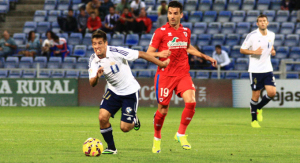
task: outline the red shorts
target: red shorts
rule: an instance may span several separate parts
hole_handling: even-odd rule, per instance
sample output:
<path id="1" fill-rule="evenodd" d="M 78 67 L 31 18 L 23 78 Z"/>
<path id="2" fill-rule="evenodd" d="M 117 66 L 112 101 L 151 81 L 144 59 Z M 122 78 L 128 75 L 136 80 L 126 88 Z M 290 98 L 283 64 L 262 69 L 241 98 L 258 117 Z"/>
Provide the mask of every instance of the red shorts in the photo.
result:
<path id="1" fill-rule="evenodd" d="M 157 74 L 156 73 L 154 84 L 154 88 L 156 92 L 156 98 L 158 103 L 162 105 L 169 105 L 171 98 L 172 98 L 173 90 L 175 90 L 175 94 L 180 97 L 181 97 L 183 93 L 187 90 L 195 90 L 195 88 L 191 77 L 190 74 L 188 74 L 181 76 L 168 76 Z"/>

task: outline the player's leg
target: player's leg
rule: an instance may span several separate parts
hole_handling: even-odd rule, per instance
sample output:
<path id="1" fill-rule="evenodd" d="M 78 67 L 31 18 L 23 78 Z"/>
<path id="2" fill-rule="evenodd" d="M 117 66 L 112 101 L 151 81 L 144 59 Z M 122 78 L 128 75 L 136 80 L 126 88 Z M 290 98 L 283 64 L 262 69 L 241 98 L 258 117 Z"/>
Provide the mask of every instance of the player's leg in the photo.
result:
<path id="1" fill-rule="evenodd" d="M 252 96 L 250 102 L 250 112 L 252 117 L 251 126 L 255 128 L 260 128 L 260 125 L 258 124 L 257 117 L 258 102 L 261 90 L 264 86 L 263 81 L 263 74 L 261 73 L 249 73 L 251 85 L 252 91 Z"/>

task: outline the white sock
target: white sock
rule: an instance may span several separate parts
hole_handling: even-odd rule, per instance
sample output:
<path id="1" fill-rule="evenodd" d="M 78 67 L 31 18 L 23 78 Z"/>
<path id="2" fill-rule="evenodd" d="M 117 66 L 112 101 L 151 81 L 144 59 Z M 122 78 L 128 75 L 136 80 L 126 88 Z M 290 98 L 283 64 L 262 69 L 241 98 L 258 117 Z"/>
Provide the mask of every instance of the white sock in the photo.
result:
<path id="1" fill-rule="evenodd" d="M 185 134 L 179 134 L 177 131 L 177 136 L 182 137 L 180 136 L 185 136 Z"/>
<path id="2" fill-rule="evenodd" d="M 162 139 L 158 138 L 154 137 L 155 140 L 160 140 Z"/>

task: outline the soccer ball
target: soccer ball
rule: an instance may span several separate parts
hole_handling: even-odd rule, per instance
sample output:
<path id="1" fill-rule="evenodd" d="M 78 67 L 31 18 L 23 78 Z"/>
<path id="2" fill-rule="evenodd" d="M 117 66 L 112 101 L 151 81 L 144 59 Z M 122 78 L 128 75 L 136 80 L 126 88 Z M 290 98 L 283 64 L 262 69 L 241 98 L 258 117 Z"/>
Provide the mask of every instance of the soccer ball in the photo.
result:
<path id="1" fill-rule="evenodd" d="M 100 156 L 103 150 L 103 146 L 102 142 L 98 139 L 93 138 L 89 138 L 84 142 L 83 147 L 83 153 L 87 156 Z"/>

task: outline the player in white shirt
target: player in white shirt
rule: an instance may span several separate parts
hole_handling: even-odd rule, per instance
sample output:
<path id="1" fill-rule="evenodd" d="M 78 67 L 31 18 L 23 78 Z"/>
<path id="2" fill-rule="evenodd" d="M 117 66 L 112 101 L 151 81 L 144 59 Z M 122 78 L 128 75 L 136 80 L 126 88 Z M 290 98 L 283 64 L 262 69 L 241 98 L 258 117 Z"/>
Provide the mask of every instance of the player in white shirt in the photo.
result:
<path id="1" fill-rule="evenodd" d="M 273 47 L 275 38 L 275 34 L 267 29 L 269 23 L 266 15 L 260 15 L 257 19 L 257 23 L 258 29 L 248 34 L 241 47 L 240 52 L 243 54 L 249 55 L 249 67 L 248 71 L 250 75 L 251 86 L 252 90 L 252 96 L 250 104 L 251 110 L 252 119 L 251 126 L 255 128 L 260 128 L 258 121 L 263 121 L 262 112 L 262 108 L 276 95 L 275 78 L 273 75 L 273 70 L 271 62 L 271 55 L 274 56 L 277 54 Z M 268 93 L 262 97 L 262 101 L 258 102 L 261 91 L 264 87 Z"/>
<path id="2" fill-rule="evenodd" d="M 91 55 L 89 63 L 89 81 L 91 86 L 96 86 L 98 82 L 98 78 L 103 75 L 107 81 L 108 88 L 106 92 L 103 96 L 103 100 L 101 101 L 99 114 L 100 130 L 102 135 L 108 146 L 102 153 L 105 154 L 117 154 L 117 150 L 114 143 L 112 132 L 112 128 L 108 118 L 114 117 L 114 115 L 121 107 L 122 109 L 121 122 L 120 127 L 123 132 L 127 132 L 134 128 L 135 130 L 139 130 L 140 126 L 140 123 L 136 114 L 138 105 L 138 93 L 140 86 L 132 74 L 128 61 L 133 61 L 139 58 L 141 58 L 154 63 L 163 68 L 169 64 L 170 60 L 161 61 L 150 55 L 144 52 L 120 47 L 108 46 L 107 41 L 106 33 L 100 30 L 96 30 L 92 36 L 92 45 L 95 53 Z M 168 50 L 161 52 L 165 55 L 170 55 L 170 52 Z"/>

